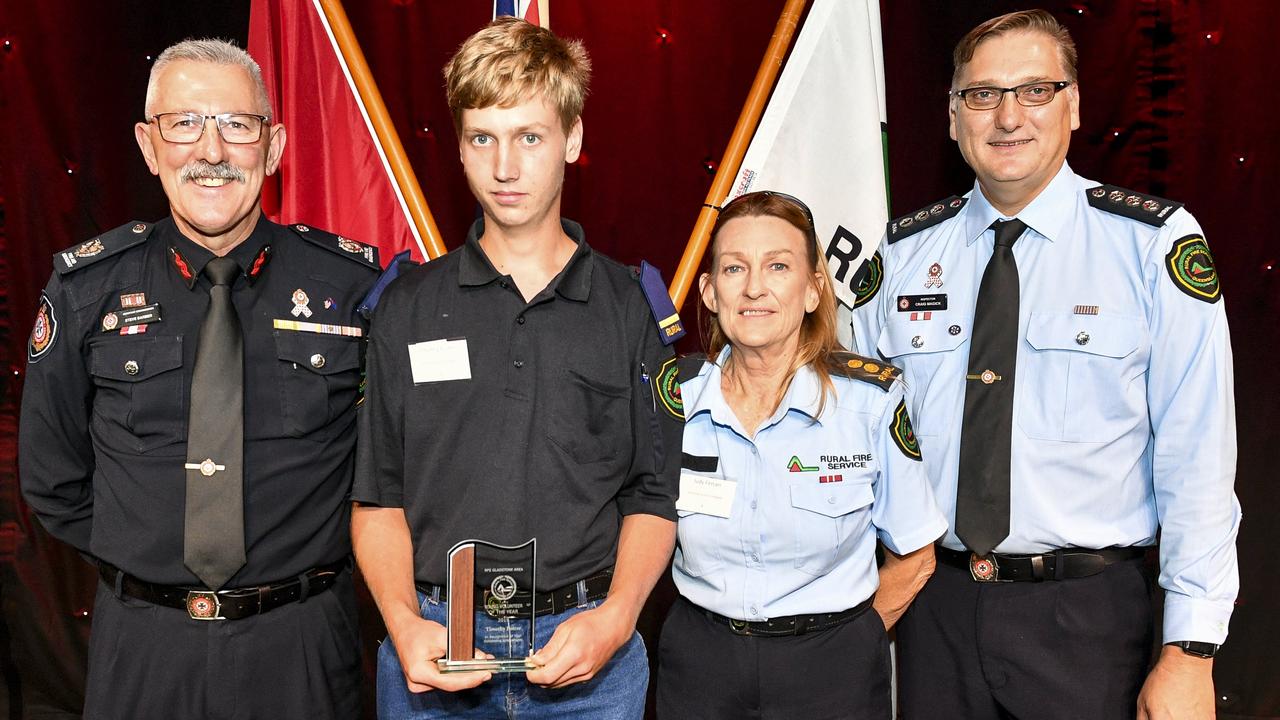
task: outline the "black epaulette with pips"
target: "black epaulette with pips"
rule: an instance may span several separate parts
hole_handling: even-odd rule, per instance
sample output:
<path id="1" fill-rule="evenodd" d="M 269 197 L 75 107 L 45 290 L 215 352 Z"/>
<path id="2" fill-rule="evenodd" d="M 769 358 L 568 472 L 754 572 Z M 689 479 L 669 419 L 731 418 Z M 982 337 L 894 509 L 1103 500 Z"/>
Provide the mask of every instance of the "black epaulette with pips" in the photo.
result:
<path id="1" fill-rule="evenodd" d="M 1163 226 L 1169 217 L 1179 208 L 1183 207 L 1183 203 L 1176 202 L 1155 196 L 1140 193 L 1113 185 L 1105 184 L 1085 190 L 1089 204 L 1095 208 L 1142 222 L 1157 227 Z"/>
<path id="2" fill-rule="evenodd" d="M 154 224 L 135 221 L 121 226 L 55 254 L 53 260 L 55 271 L 61 276 L 83 268 L 142 243 L 147 240 L 154 226 Z"/>
<path id="3" fill-rule="evenodd" d="M 832 354 L 829 363 L 829 369 L 832 374 L 874 384 L 887 392 L 901 374 L 901 370 L 895 366 L 887 364 L 875 359 L 844 351 L 840 351 Z"/>
<path id="4" fill-rule="evenodd" d="M 911 235 L 940 223 L 956 215 L 963 207 L 967 203 L 967 199 L 955 195 L 925 207 L 915 212 L 898 218 L 888 223 L 886 232 L 887 242 L 891 244 Z"/>
<path id="5" fill-rule="evenodd" d="M 378 271 L 382 270 L 378 257 L 378 248 L 362 243 L 300 223 L 295 223 L 287 226 L 305 240 Z"/>

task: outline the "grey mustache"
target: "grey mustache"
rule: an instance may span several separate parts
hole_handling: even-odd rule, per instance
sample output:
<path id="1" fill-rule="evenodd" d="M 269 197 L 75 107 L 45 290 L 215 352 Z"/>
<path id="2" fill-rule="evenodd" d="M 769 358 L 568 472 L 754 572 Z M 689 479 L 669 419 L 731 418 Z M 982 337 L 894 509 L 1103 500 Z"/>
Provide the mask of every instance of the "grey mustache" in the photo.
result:
<path id="1" fill-rule="evenodd" d="M 185 183 L 198 178 L 207 178 L 226 179 L 241 182 L 245 181 L 244 172 L 239 168 L 226 163 L 213 164 L 203 161 L 197 161 L 184 167 L 180 174 L 180 180 Z"/>

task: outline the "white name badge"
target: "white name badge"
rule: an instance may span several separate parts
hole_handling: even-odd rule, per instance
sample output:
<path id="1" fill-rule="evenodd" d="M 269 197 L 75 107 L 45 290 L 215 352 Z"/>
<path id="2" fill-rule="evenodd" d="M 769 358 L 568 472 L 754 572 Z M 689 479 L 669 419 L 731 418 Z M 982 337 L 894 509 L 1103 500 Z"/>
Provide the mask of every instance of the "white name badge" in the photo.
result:
<path id="1" fill-rule="evenodd" d="M 414 384 L 456 380 L 467 380 L 471 378 L 467 341 L 464 337 L 421 342 L 408 345 L 413 380 Z"/>
<path id="2" fill-rule="evenodd" d="M 738 481 L 721 477 L 701 475 L 682 470 L 680 477 L 680 491 L 676 506 L 677 510 L 710 515 L 729 519 Z"/>

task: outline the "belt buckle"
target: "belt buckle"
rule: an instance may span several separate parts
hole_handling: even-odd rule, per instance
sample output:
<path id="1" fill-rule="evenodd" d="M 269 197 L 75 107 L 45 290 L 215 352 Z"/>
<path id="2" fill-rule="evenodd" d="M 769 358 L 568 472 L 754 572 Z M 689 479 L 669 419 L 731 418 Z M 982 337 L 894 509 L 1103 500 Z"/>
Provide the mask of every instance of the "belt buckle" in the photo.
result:
<path id="1" fill-rule="evenodd" d="M 999 568 L 994 554 L 990 554 L 981 556 L 975 553 L 971 553 L 969 561 L 969 570 L 972 579 L 977 582 L 999 582 Z"/>
<path id="2" fill-rule="evenodd" d="M 749 625 L 747 621 L 734 619 L 730 618 L 729 620 L 730 630 L 736 634 L 745 635 L 749 635 L 748 625 Z"/>
<path id="3" fill-rule="evenodd" d="M 185 605 L 190 618 L 201 621 L 224 620 L 221 614 L 221 603 L 216 593 L 211 591 L 193 591 L 188 592 Z"/>

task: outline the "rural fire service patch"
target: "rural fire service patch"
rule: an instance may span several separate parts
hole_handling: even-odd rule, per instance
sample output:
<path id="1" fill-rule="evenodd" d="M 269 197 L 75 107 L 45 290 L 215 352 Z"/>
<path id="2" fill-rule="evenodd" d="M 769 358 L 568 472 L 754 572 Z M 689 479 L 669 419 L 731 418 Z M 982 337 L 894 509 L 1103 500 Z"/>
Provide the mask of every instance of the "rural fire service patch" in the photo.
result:
<path id="1" fill-rule="evenodd" d="M 891 430 L 891 436 L 895 444 L 908 458 L 918 461 L 922 460 L 921 451 L 910 421 L 907 409 L 904 400 L 899 402 L 894 414 L 894 418 Z"/>
<path id="2" fill-rule="evenodd" d="M 57 336 L 58 323 L 53 306 L 46 293 L 42 292 L 38 309 L 29 340 L 28 357 L 30 363 L 35 363 L 45 355 L 52 348 Z"/>
<path id="3" fill-rule="evenodd" d="M 1220 297 L 1219 277 L 1211 254 L 1203 238 L 1198 235 L 1190 235 L 1176 241 L 1166 258 L 1166 267 L 1173 282 L 1184 293 L 1199 300 L 1209 303 L 1215 303 Z"/>
<path id="4" fill-rule="evenodd" d="M 657 394 L 659 401 L 665 410 L 673 417 L 678 420 L 685 420 L 677 361 L 674 356 L 664 362 L 655 380 L 657 388 Z"/>

